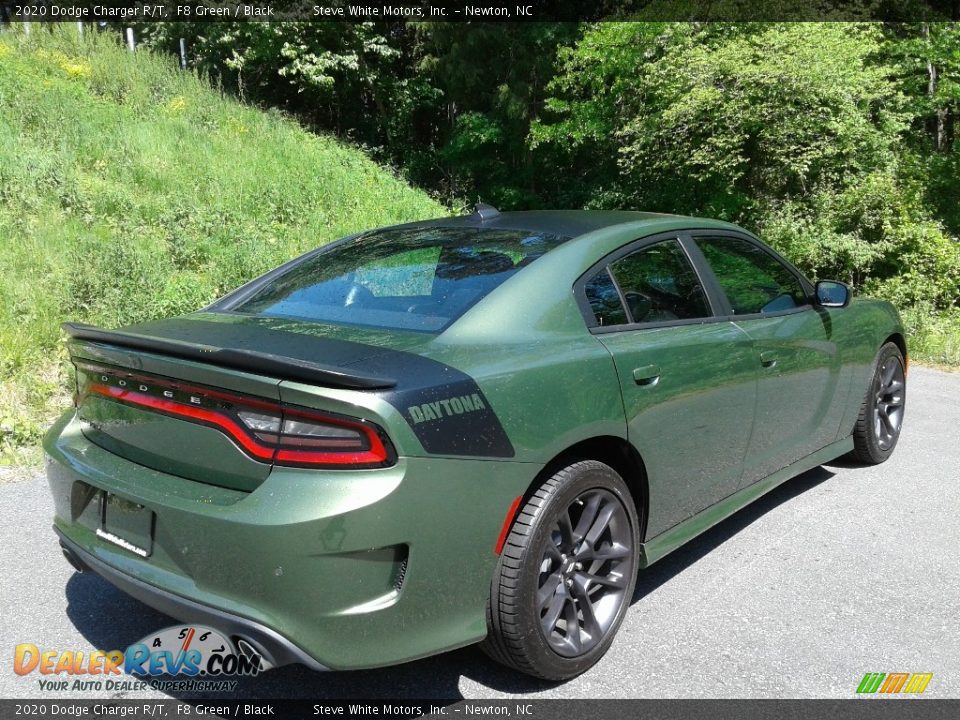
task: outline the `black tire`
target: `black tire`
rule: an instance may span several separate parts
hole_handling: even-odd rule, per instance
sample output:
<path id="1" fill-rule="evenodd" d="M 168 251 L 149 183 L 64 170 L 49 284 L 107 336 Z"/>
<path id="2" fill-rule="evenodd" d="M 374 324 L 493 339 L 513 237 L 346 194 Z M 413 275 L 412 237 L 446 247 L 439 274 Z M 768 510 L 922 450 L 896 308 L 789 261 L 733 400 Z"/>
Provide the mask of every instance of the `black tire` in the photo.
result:
<path id="1" fill-rule="evenodd" d="M 494 575 L 488 609 L 488 636 L 482 647 L 493 659 L 530 675 L 549 680 L 565 680 L 581 674 L 595 664 L 608 649 L 630 604 L 637 576 L 639 539 L 637 512 L 626 483 L 610 466 L 591 460 L 573 463 L 545 481 L 522 507 L 507 538 Z"/>
<path id="2" fill-rule="evenodd" d="M 851 454 L 854 459 L 864 464 L 873 465 L 883 463 L 891 456 L 898 442 L 902 426 L 906 403 L 906 379 L 904 357 L 895 343 L 886 343 L 880 350 L 874 364 L 870 384 L 865 395 L 853 433 L 854 449 Z"/>

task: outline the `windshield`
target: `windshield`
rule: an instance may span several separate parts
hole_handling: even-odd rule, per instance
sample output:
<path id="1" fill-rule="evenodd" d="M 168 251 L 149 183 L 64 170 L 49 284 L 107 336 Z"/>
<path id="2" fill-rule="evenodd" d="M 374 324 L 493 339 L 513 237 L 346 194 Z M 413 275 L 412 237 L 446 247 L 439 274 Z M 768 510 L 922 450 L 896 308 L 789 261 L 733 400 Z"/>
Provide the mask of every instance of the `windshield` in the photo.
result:
<path id="1" fill-rule="evenodd" d="M 352 239 L 303 260 L 229 310 L 239 312 L 356 325 L 439 332 L 520 269 L 569 238 L 563 236 L 515 230 L 444 227 L 378 230 Z"/>

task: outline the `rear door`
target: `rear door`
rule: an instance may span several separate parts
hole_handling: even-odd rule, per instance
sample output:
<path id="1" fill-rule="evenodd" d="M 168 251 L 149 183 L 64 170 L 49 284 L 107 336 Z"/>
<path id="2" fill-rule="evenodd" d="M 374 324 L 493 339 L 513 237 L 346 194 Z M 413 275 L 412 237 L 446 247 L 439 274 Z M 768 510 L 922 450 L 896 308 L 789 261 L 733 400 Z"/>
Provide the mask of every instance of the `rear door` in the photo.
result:
<path id="1" fill-rule="evenodd" d="M 702 253 L 716 284 L 722 291 L 723 312 L 754 341 L 756 366 L 759 373 L 755 427 L 746 460 L 742 486 L 755 482 L 829 444 L 835 438 L 842 408 L 836 393 L 841 364 L 829 313 L 811 305 L 812 288 L 797 270 L 769 249 L 748 236 L 730 232 L 693 233 L 693 253 Z"/>
<path id="2" fill-rule="evenodd" d="M 630 440 L 643 457 L 649 479 L 651 522 L 647 535 L 653 537 L 737 490 L 751 433 L 756 397 L 756 355 L 750 337 L 735 324 L 716 317 L 713 292 L 702 283 L 677 236 L 646 238 L 613 254 L 586 273 L 576 288 L 579 302 L 592 325 L 591 331 L 611 353 L 620 380 Z"/>

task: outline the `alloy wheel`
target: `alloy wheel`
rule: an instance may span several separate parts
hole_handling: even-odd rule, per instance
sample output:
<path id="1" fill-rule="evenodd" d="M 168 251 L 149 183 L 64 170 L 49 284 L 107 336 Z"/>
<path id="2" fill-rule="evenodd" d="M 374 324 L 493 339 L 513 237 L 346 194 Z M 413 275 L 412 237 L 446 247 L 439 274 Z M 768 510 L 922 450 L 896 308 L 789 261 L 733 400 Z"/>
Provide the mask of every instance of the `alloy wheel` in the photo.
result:
<path id="1" fill-rule="evenodd" d="M 593 489 L 578 495 L 554 520 L 542 558 L 536 602 L 543 634 L 551 648 L 562 657 L 575 657 L 589 651 L 600 642 L 615 622 L 621 608 L 627 602 L 626 591 L 635 572 L 633 534 L 625 507 L 617 496 L 605 489 Z"/>
<path id="2" fill-rule="evenodd" d="M 877 373 L 874 386 L 875 399 L 874 408 L 873 429 L 877 443 L 881 450 L 887 450 L 894 444 L 902 426 L 904 409 L 905 381 L 904 369 L 898 357 L 892 355 L 884 361 Z"/>
<path id="3" fill-rule="evenodd" d="M 895 442 L 903 424 L 904 379 L 903 368 L 898 357 L 893 356 L 887 358 L 881 366 L 874 383 L 873 432 L 880 450 L 888 450 Z"/>

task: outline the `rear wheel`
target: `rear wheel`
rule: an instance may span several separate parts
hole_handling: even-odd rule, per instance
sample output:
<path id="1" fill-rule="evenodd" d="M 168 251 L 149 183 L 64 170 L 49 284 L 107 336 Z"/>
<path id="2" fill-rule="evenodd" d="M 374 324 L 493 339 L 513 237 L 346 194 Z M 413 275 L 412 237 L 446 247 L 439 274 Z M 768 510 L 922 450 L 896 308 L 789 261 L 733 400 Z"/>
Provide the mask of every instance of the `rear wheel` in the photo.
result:
<path id="1" fill-rule="evenodd" d="M 895 343 L 887 343 L 881 349 L 877 357 L 872 380 L 862 404 L 853 435 L 855 447 L 852 456 L 864 464 L 880 464 L 889 458 L 897 444 L 903 424 L 906 396 L 906 381 L 904 357 Z"/>
<path id="2" fill-rule="evenodd" d="M 540 486 L 519 513 L 506 542 L 494 577 L 488 613 L 488 636 L 483 648 L 496 660 L 534 676 L 554 680 L 569 679 L 595 665 L 609 647 L 629 605 L 636 579 L 639 539 L 636 509 L 625 483 L 611 467 L 596 461 L 582 461 L 564 468 Z"/>

